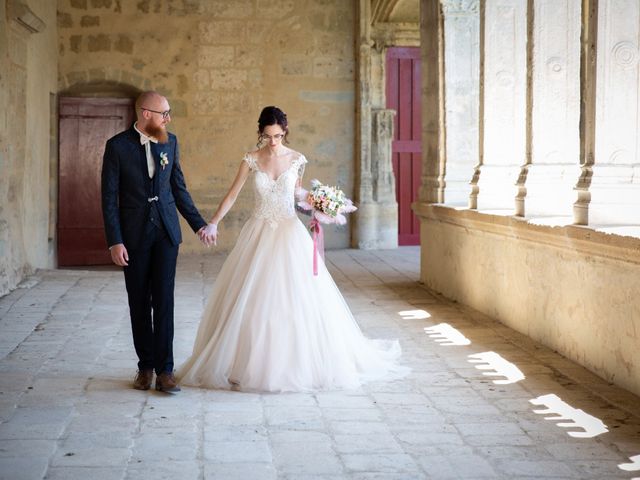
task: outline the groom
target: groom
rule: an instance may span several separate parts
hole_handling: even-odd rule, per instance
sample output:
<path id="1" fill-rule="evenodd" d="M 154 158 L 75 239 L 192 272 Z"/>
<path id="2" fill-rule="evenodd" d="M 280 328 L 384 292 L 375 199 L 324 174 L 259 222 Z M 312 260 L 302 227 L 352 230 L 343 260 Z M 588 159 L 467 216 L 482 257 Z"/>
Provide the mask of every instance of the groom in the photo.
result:
<path id="1" fill-rule="evenodd" d="M 166 126 L 171 120 L 169 102 L 161 95 L 152 91 L 141 93 L 135 104 L 137 121 L 127 130 L 118 134 L 107 141 L 102 165 L 102 208 L 107 240 L 113 262 L 123 267 L 128 299 L 134 344 L 138 359 L 138 372 L 134 382 L 134 388 L 147 391 L 151 386 L 155 369 L 156 376 L 155 390 L 172 393 L 181 391 L 173 374 L 174 290 L 176 267 L 179 245 L 182 241 L 177 209 L 205 244 L 211 240 L 206 234 L 204 228 L 207 224 L 198 211 L 186 187 L 179 161 L 179 151 L 176 136 L 167 132 Z"/>

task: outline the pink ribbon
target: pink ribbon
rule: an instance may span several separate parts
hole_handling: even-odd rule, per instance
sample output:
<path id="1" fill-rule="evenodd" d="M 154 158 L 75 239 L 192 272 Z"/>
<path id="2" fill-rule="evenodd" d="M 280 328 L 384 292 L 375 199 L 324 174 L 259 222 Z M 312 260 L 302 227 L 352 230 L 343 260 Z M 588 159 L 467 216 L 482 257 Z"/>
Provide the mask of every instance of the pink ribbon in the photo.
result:
<path id="1" fill-rule="evenodd" d="M 313 244 L 314 248 L 313 255 L 313 270 L 314 276 L 318 276 L 318 262 L 317 257 L 319 252 L 321 257 L 324 259 L 324 247 L 323 230 L 320 222 L 315 218 L 313 218 L 310 223 L 310 228 L 313 233 Z"/>

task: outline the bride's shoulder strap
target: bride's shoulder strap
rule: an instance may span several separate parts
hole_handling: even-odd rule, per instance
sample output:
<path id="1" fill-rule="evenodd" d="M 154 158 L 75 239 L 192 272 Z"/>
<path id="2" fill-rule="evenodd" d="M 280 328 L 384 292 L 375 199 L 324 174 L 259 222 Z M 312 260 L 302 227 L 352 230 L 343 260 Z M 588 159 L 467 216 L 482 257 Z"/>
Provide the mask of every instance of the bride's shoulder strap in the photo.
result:
<path id="1" fill-rule="evenodd" d="M 302 180 L 304 173 L 305 169 L 305 165 L 307 162 L 307 160 L 304 155 L 298 152 L 295 153 L 297 153 L 297 157 L 293 160 L 294 165 L 297 169 L 299 179 Z"/>
<path id="2" fill-rule="evenodd" d="M 257 169 L 256 159 L 255 156 L 255 152 L 248 152 L 244 155 L 243 159 L 248 165 L 251 170 L 254 171 Z"/>
<path id="3" fill-rule="evenodd" d="M 306 158 L 302 153 L 296 152 L 297 154 L 297 156 L 294 162 L 301 166 L 307 163 L 308 162 Z"/>

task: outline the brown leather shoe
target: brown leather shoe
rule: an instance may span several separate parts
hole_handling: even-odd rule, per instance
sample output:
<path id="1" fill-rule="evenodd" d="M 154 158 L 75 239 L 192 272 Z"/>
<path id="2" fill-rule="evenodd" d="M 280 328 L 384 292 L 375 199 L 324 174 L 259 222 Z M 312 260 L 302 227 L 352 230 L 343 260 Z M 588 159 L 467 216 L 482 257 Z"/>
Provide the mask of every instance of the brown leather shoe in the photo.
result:
<path id="1" fill-rule="evenodd" d="M 144 370 L 140 370 L 137 374 L 134 381 L 133 388 L 140 390 L 146 390 L 150 389 L 152 383 L 153 375 L 153 369 L 146 369 Z"/>
<path id="2" fill-rule="evenodd" d="M 158 391 L 169 393 L 175 393 L 181 391 L 181 390 L 173 373 L 171 372 L 163 372 L 156 377 L 155 389 Z"/>

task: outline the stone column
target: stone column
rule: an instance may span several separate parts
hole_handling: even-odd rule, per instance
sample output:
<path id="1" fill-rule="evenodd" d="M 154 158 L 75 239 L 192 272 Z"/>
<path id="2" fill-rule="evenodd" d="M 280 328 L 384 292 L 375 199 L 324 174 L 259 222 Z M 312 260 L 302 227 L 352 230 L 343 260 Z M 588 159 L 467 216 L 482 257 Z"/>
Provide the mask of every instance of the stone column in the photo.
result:
<path id="1" fill-rule="evenodd" d="M 372 120 L 370 152 L 370 169 L 367 176 L 370 183 L 370 202 L 360 202 L 358 214 L 358 238 L 357 247 L 363 249 L 381 249 L 398 248 L 398 208 L 395 190 L 395 178 L 392 165 L 392 152 L 393 126 L 395 111 L 387 109 L 375 109 L 370 112 Z"/>
<path id="2" fill-rule="evenodd" d="M 640 135 L 640 72 L 638 68 L 640 53 L 638 42 L 640 34 L 640 5 L 637 0 L 607 0 L 598 4 L 596 118 L 595 143 L 595 159 L 590 187 L 589 225 L 640 225 Z"/>
<path id="3" fill-rule="evenodd" d="M 372 148 L 372 164 L 373 198 L 377 205 L 377 217 L 375 221 L 377 228 L 377 248 L 398 248 L 398 205 L 396 200 L 395 179 L 392 163 L 392 146 L 395 111 L 388 109 L 377 109 L 372 112 L 373 127 Z"/>
<path id="4" fill-rule="evenodd" d="M 471 189 L 470 182 L 479 158 L 479 39 L 480 28 L 479 0 L 442 0 L 444 20 L 444 44 L 446 115 L 446 187 L 444 197 L 445 204 L 455 206 L 468 206 Z"/>
<path id="5" fill-rule="evenodd" d="M 372 154 L 373 194 L 374 200 L 386 203 L 393 203 L 397 208 L 395 192 L 395 179 L 391 160 L 392 156 L 392 149 L 394 118 L 396 114 L 395 110 L 389 109 L 377 109 L 372 112 L 373 122 Z"/>
<path id="6" fill-rule="evenodd" d="M 439 0 L 422 0 L 421 5 L 421 23 L 422 85 L 422 179 L 419 197 L 421 202 L 434 203 L 440 203 L 444 202 L 445 142 L 444 83 L 444 45 L 443 20 Z"/>
<path id="7" fill-rule="evenodd" d="M 556 217 L 552 221 L 558 223 L 573 223 L 573 203 L 575 199 L 574 186 L 580 175 L 580 35 L 581 28 L 580 0 L 533 0 L 532 35 L 529 42 L 532 46 L 531 65 L 531 102 L 530 163 L 526 177 L 526 196 L 521 214 L 530 217 Z"/>
<path id="8" fill-rule="evenodd" d="M 526 20 L 527 0 L 490 0 L 485 4 L 484 67 L 484 75 L 483 162 L 479 169 L 477 205 L 479 210 L 490 210 L 496 213 L 515 214 L 516 183 L 520 174 L 521 166 L 526 163 L 526 56 L 527 25 Z"/>
<path id="9" fill-rule="evenodd" d="M 596 48 L 597 36 L 597 22 L 598 0 L 583 0 L 581 16 L 582 20 L 581 51 L 580 96 L 580 152 L 581 174 L 575 188 L 577 196 L 573 211 L 574 215 L 574 223 L 581 225 L 587 225 L 590 196 L 589 188 L 591 179 L 595 152 L 595 130 L 596 64 L 597 52 Z"/>
<path id="10" fill-rule="evenodd" d="M 371 175 L 371 115 L 370 102 L 371 92 L 369 79 L 371 75 L 371 50 L 372 46 L 370 26 L 370 0 L 359 0 L 358 11 L 358 64 L 356 90 L 357 96 L 357 132 L 356 139 L 359 149 L 357 150 L 358 170 L 357 200 L 359 209 L 354 216 L 354 236 L 353 243 L 355 247 L 366 248 L 374 243 L 376 232 L 373 222 L 376 217 L 375 205 L 373 203 Z"/>
<path id="11" fill-rule="evenodd" d="M 398 248 L 398 232 L 397 205 L 395 195 L 395 182 L 391 161 L 391 144 L 393 128 L 393 112 L 385 109 L 372 110 L 375 94 L 372 90 L 374 74 L 383 75 L 384 71 L 379 62 L 384 62 L 384 56 L 373 48 L 374 44 L 371 37 L 371 13 L 370 0 L 359 0 L 359 29 L 358 96 L 358 127 L 359 163 L 358 210 L 355 215 L 354 246 L 363 249 L 381 249 Z"/>

